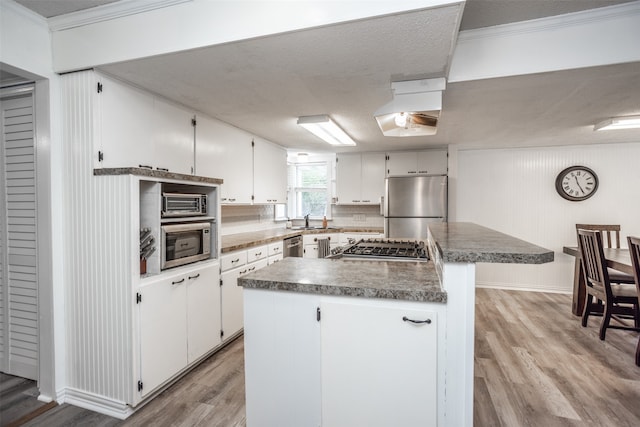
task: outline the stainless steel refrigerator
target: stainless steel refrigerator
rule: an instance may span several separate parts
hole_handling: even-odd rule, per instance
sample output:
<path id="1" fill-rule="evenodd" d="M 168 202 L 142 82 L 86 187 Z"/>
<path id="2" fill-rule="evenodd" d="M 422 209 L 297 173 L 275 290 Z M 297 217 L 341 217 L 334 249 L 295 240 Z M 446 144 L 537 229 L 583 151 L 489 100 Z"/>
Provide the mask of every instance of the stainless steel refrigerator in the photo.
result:
<path id="1" fill-rule="evenodd" d="M 385 236 L 391 238 L 401 238 L 424 239 L 427 235 L 427 223 L 432 222 L 447 222 L 447 176 L 441 175 L 427 176 L 392 177 L 386 178 L 386 193 L 384 201 L 385 231 Z"/>

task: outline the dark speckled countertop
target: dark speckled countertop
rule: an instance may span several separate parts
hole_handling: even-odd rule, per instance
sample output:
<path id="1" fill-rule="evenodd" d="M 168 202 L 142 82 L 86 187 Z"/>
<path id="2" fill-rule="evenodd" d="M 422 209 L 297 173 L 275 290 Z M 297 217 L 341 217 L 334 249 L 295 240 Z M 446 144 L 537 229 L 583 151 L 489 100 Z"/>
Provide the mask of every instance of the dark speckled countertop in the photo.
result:
<path id="1" fill-rule="evenodd" d="M 266 244 L 281 240 L 290 237 L 306 234 L 340 233 L 359 232 L 364 232 L 383 233 L 383 228 L 362 228 L 346 227 L 344 228 L 310 229 L 311 230 L 298 229 L 300 230 L 281 228 L 234 234 L 221 236 L 221 252 L 225 253 L 248 248 L 254 246 Z"/>
<path id="2" fill-rule="evenodd" d="M 446 262 L 469 262 L 535 264 L 545 263 L 554 261 L 554 252 L 544 248 L 527 242 L 497 231 L 471 223 L 459 222 L 452 222 L 448 223 L 435 223 L 429 224 L 429 231 L 442 260 Z"/>
<path id="3" fill-rule="evenodd" d="M 239 278 L 238 284 L 246 288 L 251 288 L 340 296 L 352 296 L 356 297 L 394 299 L 413 301 L 447 303 L 447 293 L 442 289 L 433 262 L 404 262 L 400 261 L 390 262 L 383 261 L 295 258 L 285 258 L 279 262 Z"/>

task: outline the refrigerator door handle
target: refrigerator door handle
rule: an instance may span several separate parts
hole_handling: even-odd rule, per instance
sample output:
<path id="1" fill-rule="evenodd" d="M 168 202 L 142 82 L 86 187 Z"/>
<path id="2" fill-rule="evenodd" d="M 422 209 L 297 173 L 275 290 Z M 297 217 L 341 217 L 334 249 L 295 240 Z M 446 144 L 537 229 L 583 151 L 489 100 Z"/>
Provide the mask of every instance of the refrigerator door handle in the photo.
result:
<path id="1" fill-rule="evenodd" d="M 380 215 L 386 217 L 386 209 L 385 198 L 386 197 L 382 196 L 380 198 Z"/>

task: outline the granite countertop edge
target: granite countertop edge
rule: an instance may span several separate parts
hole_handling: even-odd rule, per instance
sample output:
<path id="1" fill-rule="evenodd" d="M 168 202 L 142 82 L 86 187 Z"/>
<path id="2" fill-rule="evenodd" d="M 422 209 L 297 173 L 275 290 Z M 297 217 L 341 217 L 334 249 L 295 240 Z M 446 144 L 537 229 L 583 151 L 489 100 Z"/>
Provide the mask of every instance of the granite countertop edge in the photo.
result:
<path id="1" fill-rule="evenodd" d="M 375 233 L 383 233 L 383 228 L 362 228 L 340 227 L 334 228 L 305 230 L 303 229 L 298 230 L 294 229 L 270 229 L 253 232 L 239 233 L 222 236 L 221 253 L 227 253 L 256 246 L 272 243 L 288 238 L 296 236 L 317 234 L 370 232 Z M 230 240 L 234 241 L 233 243 L 225 242 L 225 240 Z"/>
<path id="2" fill-rule="evenodd" d="M 200 176 L 184 174 L 175 172 L 156 170 L 146 168 L 126 167 L 122 167 L 120 168 L 110 168 L 94 169 L 93 172 L 94 176 L 134 175 L 141 176 L 164 179 L 180 180 L 197 183 L 218 184 L 223 184 L 223 179 Z"/>

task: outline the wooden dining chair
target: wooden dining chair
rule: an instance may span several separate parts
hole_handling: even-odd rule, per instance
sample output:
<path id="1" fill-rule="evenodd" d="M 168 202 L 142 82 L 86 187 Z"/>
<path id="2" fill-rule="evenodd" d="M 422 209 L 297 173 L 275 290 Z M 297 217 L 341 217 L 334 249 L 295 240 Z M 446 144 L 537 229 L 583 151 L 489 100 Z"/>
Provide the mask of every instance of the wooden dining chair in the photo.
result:
<path id="1" fill-rule="evenodd" d="M 602 239 L 600 231 L 578 229 L 578 240 L 582 261 L 582 265 L 586 288 L 586 299 L 582 319 L 582 326 L 586 327 L 590 315 L 600 315 L 597 309 L 598 301 L 594 302 L 593 297 L 603 302 L 602 314 L 603 318 L 600 327 L 599 338 L 604 341 L 607 328 L 622 329 L 640 331 L 640 317 L 638 305 L 638 293 L 635 285 L 623 284 L 612 285 L 610 279 L 603 250 Z M 610 322 L 612 318 L 620 322 L 620 325 L 611 325 Z M 635 322 L 633 326 L 628 325 L 623 321 L 631 319 Z"/>
<path id="2" fill-rule="evenodd" d="M 619 224 L 612 225 L 602 224 L 576 224 L 576 230 L 584 229 L 582 230 L 600 231 L 603 245 L 606 243 L 606 248 L 620 248 L 620 232 L 621 228 Z M 633 276 L 627 274 L 613 269 L 608 269 L 609 277 L 611 283 L 628 284 L 634 284 L 635 282 Z"/>
<path id="3" fill-rule="evenodd" d="M 629 252 L 630 251 L 635 281 L 638 298 L 640 298 L 640 237 L 627 236 Z M 635 362 L 637 366 L 640 366 L 640 336 L 637 344 Z"/>

